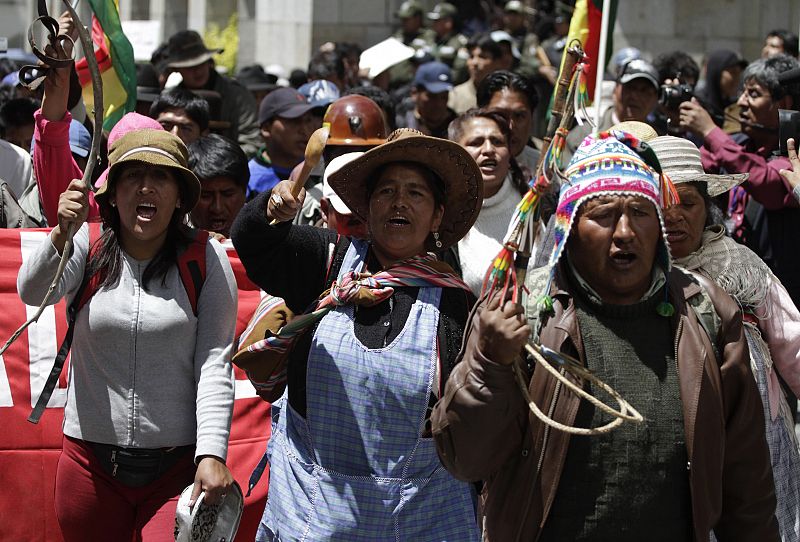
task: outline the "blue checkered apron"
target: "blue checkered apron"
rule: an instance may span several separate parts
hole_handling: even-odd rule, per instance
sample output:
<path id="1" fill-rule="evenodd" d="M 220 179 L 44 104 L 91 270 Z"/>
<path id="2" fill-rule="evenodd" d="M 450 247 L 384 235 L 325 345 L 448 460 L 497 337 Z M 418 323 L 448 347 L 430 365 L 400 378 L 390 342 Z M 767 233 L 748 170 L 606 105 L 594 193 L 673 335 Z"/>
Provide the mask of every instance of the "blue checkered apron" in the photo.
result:
<path id="1" fill-rule="evenodd" d="M 272 406 L 273 431 L 267 453 L 270 464 L 270 485 L 267 505 L 259 529 L 257 541 L 330 541 L 365 542 L 396 541 L 467 542 L 479 540 L 472 485 L 455 480 L 441 466 L 432 439 L 421 437 L 436 370 L 440 288 L 421 288 L 404 328 L 392 343 L 380 349 L 367 349 L 354 335 L 354 306 L 341 307 L 325 315 L 317 328 L 309 355 L 307 374 L 307 411 L 305 420 L 290 407 L 286 395 Z M 362 268 L 368 245 L 359 241 L 349 248 L 339 273 Z"/>

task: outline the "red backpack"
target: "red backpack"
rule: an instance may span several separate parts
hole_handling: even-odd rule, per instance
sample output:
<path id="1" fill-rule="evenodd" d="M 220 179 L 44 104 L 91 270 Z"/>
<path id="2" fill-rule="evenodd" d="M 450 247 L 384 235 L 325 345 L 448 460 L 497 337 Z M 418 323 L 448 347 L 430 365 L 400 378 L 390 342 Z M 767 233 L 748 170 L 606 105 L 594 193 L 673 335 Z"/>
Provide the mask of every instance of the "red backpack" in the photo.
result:
<path id="1" fill-rule="evenodd" d="M 36 404 L 28 418 L 30 422 L 37 423 L 44 411 L 56 385 L 71 346 L 75 322 L 78 313 L 99 289 L 104 277 L 99 272 L 89 277 L 85 274 L 73 300 L 67 309 L 67 317 L 68 327 L 63 341 L 54 360 L 54 364 Z M 177 264 L 180 277 L 190 302 L 194 315 L 197 316 L 197 304 L 206 275 L 206 244 L 210 235 L 204 230 L 196 230 L 195 237 L 186 249 L 179 254 Z M 89 248 L 85 270 L 88 269 L 89 261 L 97 251 L 98 241 L 102 235 L 101 222 L 89 222 Z"/>

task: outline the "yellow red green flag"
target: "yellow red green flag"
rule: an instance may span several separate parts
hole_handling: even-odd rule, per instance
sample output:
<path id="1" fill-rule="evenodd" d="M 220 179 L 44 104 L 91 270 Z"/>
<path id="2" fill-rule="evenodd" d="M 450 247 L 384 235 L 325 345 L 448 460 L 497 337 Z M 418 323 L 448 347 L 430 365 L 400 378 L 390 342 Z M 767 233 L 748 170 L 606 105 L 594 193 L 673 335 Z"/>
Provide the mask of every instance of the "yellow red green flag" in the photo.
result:
<path id="1" fill-rule="evenodd" d="M 608 44 L 606 50 L 606 57 L 602 62 L 598 62 L 601 28 L 603 0 L 577 0 L 571 20 L 567 41 L 567 45 L 577 39 L 581 44 L 588 58 L 589 68 L 586 73 L 587 77 L 589 99 L 592 100 L 594 96 L 594 90 L 598 66 L 603 70 L 613 52 L 612 37 L 618 4 L 618 0 L 610 0 L 609 5 L 610 12 L 609 20 Z M 565 53 L 562 57 L 561 69 L 566 56 L 566 47 Z"/>
<path id="2" fill-rule="evenodd" d="M 93 12 L 92 23 L 92 39 L 103 83 L 104 120 L 103 125 L 104 130 L 110 131 L 119 119 L 126 113 L 134 110 L 136 103 L 136 71 L 132 45 L 123 32 L 119 17 L 117 0 L 87 0 Z M 91 111 L 94 101 L 90 74 L 86 60 L 82 59 L 75 64 L 83 90 L 83 95 L 87 110 Z"/>

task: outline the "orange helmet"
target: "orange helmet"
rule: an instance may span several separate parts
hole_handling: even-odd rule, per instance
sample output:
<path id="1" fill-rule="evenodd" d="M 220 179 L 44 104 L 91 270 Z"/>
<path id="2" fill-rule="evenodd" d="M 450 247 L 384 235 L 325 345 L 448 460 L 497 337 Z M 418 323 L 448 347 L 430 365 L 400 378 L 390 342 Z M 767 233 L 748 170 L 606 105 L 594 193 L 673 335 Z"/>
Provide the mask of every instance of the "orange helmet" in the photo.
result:
<path id="1" fill-rule="evenodd" d="M 359 146 L 374 146 L 384 143 L 388 133 L 388 129 L 384 114 L 380 107 L 372 99 L 359 95 L 349 95 L 338 99 L 329 106 L 323 120 L 323 125 L 328 127 L 330 131 L 326 145 Z"/>

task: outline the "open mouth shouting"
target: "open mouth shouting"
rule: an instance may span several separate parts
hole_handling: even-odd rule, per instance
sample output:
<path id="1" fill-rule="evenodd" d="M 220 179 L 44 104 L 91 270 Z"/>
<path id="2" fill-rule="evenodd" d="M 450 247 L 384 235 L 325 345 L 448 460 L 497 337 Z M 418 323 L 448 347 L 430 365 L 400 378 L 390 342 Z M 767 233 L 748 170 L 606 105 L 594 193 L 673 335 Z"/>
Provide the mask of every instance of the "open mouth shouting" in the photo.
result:
<path id="1" fill-rule="evenodd" d="M 638 257 L 633 251 L 620 250 L 613 253 L 610 258 L 612 262 L 613 267 L 619 270 L 626 270 L 630 268 L 635 264 Z"/>
<path id="2" fill-rule="evenodd" d="M 677 229 L 673 230 L 667 229 L 666 231 L 666 235 L 668 242 L 672 244 L 681 242 L 687 239 L 688 234 L 685 231 Z"/>
<path id="3" fill-rule="evenodd" d="M 387 225 L 392 228 L 403 228 L 411 225 L 411 222 L 406 216 L 398 214 L 393 216 L 387 221 Z"/>
<path id="4" fill-rule="evenodd" d="M 136 209 L 137 217 L 141 220 L 146 221 L 150 221 L 154 218 L 158 211 L 157 207 L 154 203 L 150 202 L 142 202 L 137 205 Z"/>
<path id="5" fill-rule="evenodd" d="M 221 233 L 228 228 L 229 224 L 227 219 L 223 218 L 211 218 L 209 221 L 208 226 L 210 230 L 219 233 Z"/>
<path id="6" fill-rule="evenodd" d="M 480 161 L 479 166 L 482 175 L 494 175 L 498 164 L 497 160 L 490 158 L 485 159 Z"/>

